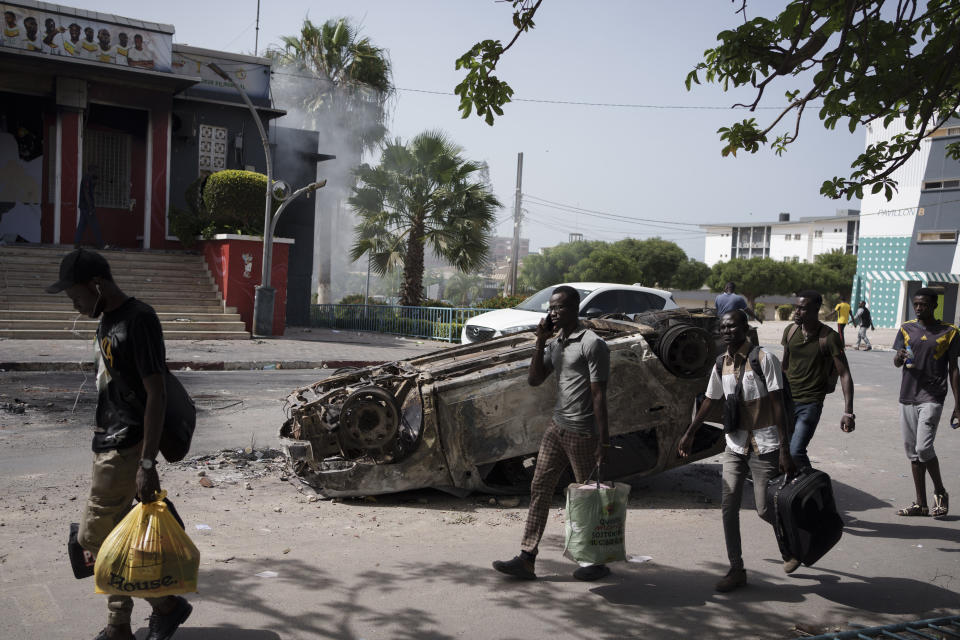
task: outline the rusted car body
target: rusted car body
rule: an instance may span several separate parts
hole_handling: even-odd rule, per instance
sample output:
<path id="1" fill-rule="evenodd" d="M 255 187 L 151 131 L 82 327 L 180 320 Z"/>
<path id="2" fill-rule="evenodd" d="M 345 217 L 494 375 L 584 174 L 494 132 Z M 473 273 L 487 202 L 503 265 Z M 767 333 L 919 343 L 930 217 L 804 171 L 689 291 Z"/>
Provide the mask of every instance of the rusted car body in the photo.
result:
<path id="1" fill-rule="evenodd" d="M 535 346 L 532 332 L 451 348 L 416 358 L 343 372 L 289 394 L 288 417 L 279 432 L 293 472 L 323 495 L 331 497 L 381 494 L 430 487 L 462 495 L 474 491 L 498 494 L 527 493 L 540 440 L 551 417 L 557 386 L 551 377 L 537 388 L 527 385 L 527 369 Z M 715 316 L 675 310 L 582 321 L 608 342 L 612 369 L 607 389 L 609 424 L 614 449 L 603 472 L 606 479 L 647 476 L 718 453 L 723 447 L 722 429 L 708 426 L 699 431 L 691 457 L 681 460 L 675 452 L 712 367 L 717 349 Z"/>

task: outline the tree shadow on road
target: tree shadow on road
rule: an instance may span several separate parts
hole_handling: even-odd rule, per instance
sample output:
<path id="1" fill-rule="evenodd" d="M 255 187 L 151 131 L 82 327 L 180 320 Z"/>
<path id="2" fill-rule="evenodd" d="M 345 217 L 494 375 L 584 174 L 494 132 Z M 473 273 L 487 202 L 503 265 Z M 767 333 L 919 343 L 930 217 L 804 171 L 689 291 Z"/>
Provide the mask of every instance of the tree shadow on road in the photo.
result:
<path id="1" fill-rule="evenodd" d="M 435 617 L 427 610 L 385 602 L 381 595 L 400 588 L 404 577 L 388 572 L 362 572 L 351 575 L 349 583 L 330 575 L 312 564 L 291 558 L 260 557 L 253 561 L 237 560 L 229 566 L 221 565 L 203 570 L 200 601 L 210 600 L 224 607 L 252 612 L 265 619 L 265 627 L 300 633 L 305 636 L 337 640 L 353 640 L 360 637 L 356 625 L 367 624 L 386 630 L 387 637 L 403 640 L 452 640 L 453 636 L 440 631 Z M 296 597 L 279 598 L 271 583 L 287 587 Z M 277 577 L 265 578 L 254 575 L 265 569 L 276 572 Z M 261 639 L 255 636 L 241 640 Z"/>
<path id="2" fill-rule="evenodd" d="M 876 509 L 881 509 L 891 507 L 890 503 L 875 496 L 850 485 L 835 480 L 831 480 L 834 495 L 837 506 L 841 514 L 846 513 L 861 512 Z M 844 518 L 845 522 L 849 518 Z"/>
<path id="3" fill-rule="evenodd" d="M 281 640 L 281 636 L 272 631 L 239 628 L 226 626 L 219 627 L 181 627 L 176 632 L 176 640 Z M 147 638 L 148 629 L 140 629 L 135 634 L 138 639 Z"/>
<path id="4" fill-rule="evenodd" d="M 877 522 L 852 518 L 845 521 L 844 532 L 851 535 L 872 538 L 896 539 L 914 541 L 921 540 L 941 540 L 955 544 L 960 541 L 960 537 L 953 526 L 936 526 L 921 524 L 922 521 L 931 521 L 926 518 L 903 518 L 904 522 Z"/>
<path id="5" fill-rule="evenodd" d="M 914 614 L 941 609 L 956 609 L 960 604 L 960 595 L 934 583 L 938 578 L 946 578 L 947 585 L 953 577 L 937 574 L 929 582 L 897 577 L 864 577 L 835 570 L 802 568 L 792 575 L 793 580 L 815 580 L 817 584 L 810 586 L 797 586 L 793 588 L 800 592 L 816 594 L 839 605 L 875 613 L 897 615 Z"/>

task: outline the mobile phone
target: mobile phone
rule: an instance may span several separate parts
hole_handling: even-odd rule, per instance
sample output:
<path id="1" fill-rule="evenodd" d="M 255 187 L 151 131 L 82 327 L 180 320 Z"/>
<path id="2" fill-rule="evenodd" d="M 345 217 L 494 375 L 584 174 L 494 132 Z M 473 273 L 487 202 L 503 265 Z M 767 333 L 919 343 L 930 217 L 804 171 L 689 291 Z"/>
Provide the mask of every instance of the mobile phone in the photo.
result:
<path id="1" fill-rule="evenodd" d="M 553 321 L 552 316 L 548 313 L 545 319 L 544 325 L 547 330 L 552 333 L 555 329 Z"/>

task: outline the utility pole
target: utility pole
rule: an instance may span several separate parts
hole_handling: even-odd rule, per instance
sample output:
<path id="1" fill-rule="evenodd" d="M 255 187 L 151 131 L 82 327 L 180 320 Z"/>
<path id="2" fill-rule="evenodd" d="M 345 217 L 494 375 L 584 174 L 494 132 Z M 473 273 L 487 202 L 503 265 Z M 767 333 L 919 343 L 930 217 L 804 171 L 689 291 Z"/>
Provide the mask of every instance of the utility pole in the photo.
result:
<path id="1" fill-rule="evenodd" d="M 259 32 L 260 10 L 260 0 L 257 0 L 256 22 L 255 33 L 255 43 L 254 56 L 258 56 L 258 42 Z"/>
<path id="2" fill-rule="evenodd" d="M 519 151 L 518 156 L 514 221 L 512 245 L 511 250 L 511 259 L 508 284 L 509 292 L 505 286 L 505 295 L 515 295 L 517 290 L 518 267 L 520 234 L 520 227 L 522 211 L 522 182 L 523 160 L 523 153 Z"/>

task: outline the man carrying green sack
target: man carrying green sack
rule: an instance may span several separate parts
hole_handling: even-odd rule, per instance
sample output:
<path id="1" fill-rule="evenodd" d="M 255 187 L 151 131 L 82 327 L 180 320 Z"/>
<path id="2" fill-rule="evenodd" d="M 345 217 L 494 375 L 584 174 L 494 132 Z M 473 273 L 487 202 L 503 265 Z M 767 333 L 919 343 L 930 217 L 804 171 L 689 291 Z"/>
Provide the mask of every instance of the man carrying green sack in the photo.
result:
<path id="1" fill-rule="evenodd" d="M 565 556 L 582 564 L 604 565 L 610 562 L 625 561 L 625 522 L 630 486 L 624 483 L 605 484 L 598 482 L 589 482 L 585 484 L 570 484 L 567 489 L 566 515 Z"/>
<path id="2" fill-rule="evenodd" d="M 571 465 L 577 483 L 583 483 L 604 460 L 609 443 L 606 397 L 606 387 L 610 366 L 609 350 L 605 342 L 592 331 L 579 325 L 578 314 L 580 295 L 576 289 L 563 285 L 555 288 L 549 302 L 549 313 L 536 328 L 536 349 L 529 366 L 528 381 L 531 386 L 539 386 L 553 371 L 557 373 L 558 392 L 552 419 L 544 434 L 537 457 L 526 524 L 519 555 L 508 561 L 495 561 L 492 566 L 502 573 L 524 579 L 536 579 L 535 563 L 539 543 L 545 528 L 554 491 L 562 473 Z M 578 568 L 573 575 L 579 580 L 597 580 L 610 573 L 605 564 L 595 564 Z M 558 330 L 560 334 L 547 345 L 547 340 Z"/>
<path id="3" fill-rule="evenodd" d="M 722 479 L 721 514 L 730 570 L 716 585 L 717 592 L 728 592 L 746 585 L 747 577 L 742 556 L 739 514 L 745 478 L 749 470 L 752 476 L 757 514 L 766 521 L 773 522 L 766 508 L 766 489 L 770 480 L 780 472 L 793 474 L 796 469 L 789 451 L 783 400 L 783 374 L 778 360 L 766 351 L 755 347 L 746 338 L 748 327 L 747 317 L 739 309 L 727 313 L 721 319 L 720 331 L 727 348 L 712 372 L 706 391 L 706 398 L 679 443 L 678 453 L 681 458 L 690 454 L 696 432 L 706 419 L 715 420 L 721 412 L 727 446 L 722 456 Z M 784 572 L 791 573 L 799 567 L 801 561 L 784 554 Z"/>

